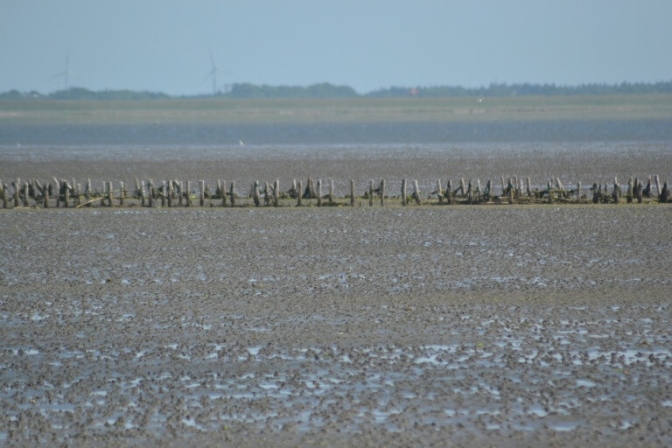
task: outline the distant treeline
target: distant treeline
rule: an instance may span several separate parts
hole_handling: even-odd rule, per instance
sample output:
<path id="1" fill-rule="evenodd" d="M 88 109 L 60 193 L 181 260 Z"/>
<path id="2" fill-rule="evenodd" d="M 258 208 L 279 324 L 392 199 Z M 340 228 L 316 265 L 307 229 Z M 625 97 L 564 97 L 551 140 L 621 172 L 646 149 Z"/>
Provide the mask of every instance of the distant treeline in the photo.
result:
<path id="1" fill-rule="evenodd" d="M 298 86 L 275 86 L 244 83 L 233 84 L 228 91 L 205 95 L 173 96 L 158 92 L 119 90 L 92 91 L 84 88 L 72 88 L 47 94 L 43 94 L 35 91 L 25 92 L 14 90 L 0 94 L 0 100 L 41 99 L 72 100 L 137 100 L 191 98 L 234 98 L 238 99 L 251 98 L 354 98 L 358 97 L 387 98 L 413 97 L 422 98 L 465 97 L 552 96 L 628 94 L 647 94 L 672 93 L 672 81 L 652 83 L 589 84 L 575 86 L 558 86 L 554 84 L 501 84 L 493 83 L 486 87 L 470 88 L 454 86 L 406 87 L 393 87 L 381 89 L 364 94 L 357 93 L 352 87 L 335 85 L 328 83 L 315 84 L 306 87 Z"/>

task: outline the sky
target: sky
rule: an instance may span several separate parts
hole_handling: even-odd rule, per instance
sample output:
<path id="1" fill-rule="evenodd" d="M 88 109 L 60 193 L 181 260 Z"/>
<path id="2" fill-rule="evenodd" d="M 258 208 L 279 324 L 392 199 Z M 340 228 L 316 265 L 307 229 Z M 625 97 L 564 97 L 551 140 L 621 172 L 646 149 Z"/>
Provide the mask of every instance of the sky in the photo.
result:
<path id="1" fill-rule="evenodd" d="M 82 87 L 93 90 L 120 89 L 144 90 L 182 96 L 213 92 L 211 53 L 217 68 L 217 88 L 223 90 L 227 84 L 240 83 L 305 86 L 324 82 L 350 86 L 361 93 L 394 86 L 407 87 L 447 85 L 469 87 L 487 86 L 493 83 L 573 84 L 672 81 L 672 0 L 227 0 L 0 0 L 0 93 L 13 89 L 48 93 L 65 88 L 66 69 L 69 87 Z"/>

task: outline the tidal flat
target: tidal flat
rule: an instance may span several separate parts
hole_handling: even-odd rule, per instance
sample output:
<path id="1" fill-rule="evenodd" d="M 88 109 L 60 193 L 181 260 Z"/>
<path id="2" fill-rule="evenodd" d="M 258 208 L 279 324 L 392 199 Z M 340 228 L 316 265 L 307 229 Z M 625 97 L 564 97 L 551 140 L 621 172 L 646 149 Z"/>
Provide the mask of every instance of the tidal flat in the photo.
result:
<path id="1" fill-rule="evenodd" d="M 499 180 L 500 176 L 530 177 L 535 189 L 557 176 L 567 188 L 653 176 L 670 183 L 672 170 L 669 131 L 665 116 L 654 121 L 544 122 L 398 125 L 217 127 L 134 126 L 6 125 L 0 133 L 0 177 L 6 183 L 18 178 L 91 180 L 97 190 L 105 181 L 133 185 L 134 179 L 235 181 L 244 204 L 252 181 L 278 181 L 285 192 L 294 179 L 334 179 L 336 195 L 344 202 L 352 178 L 360 195 L 372 179 L 386 179 L 390 196 L 384 208 L 360 199 L 355 207 L 316 207 L 313 199 L 300 208 L 291 201 L 280 207 L 160 207 L 18 208 L 0 212 L 0 446 L 163 446 L 668 446 L 672 444 L 671 310 L 672 302 L 672 204 L 545 204 L 541 205 L 401 206 L 397 197 L 401 179 L 417 179 L 424 200 L 439 180 Z"/>
<path id="2" fill-rule="evenodd" d="M 672 240 L 668 229 L 672 211 L 668 205 L 578 206 L 550 206 L 226 209 L 10 210 L 1 212 L 0 294 L 2 445 L 14 446 L 51 444 L 104 445 L 310 445 L 351 446 L 464 445 L 663 446 L 672 443 L 672 361 L 670 328 Z"/>

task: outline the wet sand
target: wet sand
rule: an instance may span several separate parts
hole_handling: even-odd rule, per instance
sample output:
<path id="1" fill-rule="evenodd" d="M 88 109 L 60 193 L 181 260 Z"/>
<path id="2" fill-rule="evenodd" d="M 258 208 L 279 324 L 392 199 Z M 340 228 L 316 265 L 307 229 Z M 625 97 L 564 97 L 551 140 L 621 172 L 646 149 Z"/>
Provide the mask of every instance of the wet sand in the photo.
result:
<path id="1" fill-rule="evenodd" d="M 505 206 L 352 208 L 12 210 L 0 212 L 0 329 L 3 346 L 0 355 L 0 444 L 12 446 L 55 444 L 90 446 L 144 445 L 315 446 L 664 446 L 672 444 L 672 361 L 670 327 L 672 246 L 670 205 Z"/>
<path id="2" fill-rule="evenodd" d="M 66 445 L 93 446 L 145 445 L 314 446 L 667 446 L 672 444 L 672 361 L 670 327 L 672 296 L 672 205 L 404 206 L 385 207 L 173 208 L 16 209 L 0 211 L 0 408 L 0 444 L 9 446 Z M 95 188 L 107 180 L 132 185 L 135 178 L 236 181 L 243 196 L 252 180 L 280 180 L 283 191 L 294 178 L 334 178 L 337 195 L 347 195 L 349 179 L 355 179 L 360 193 L 370 180 L 385 178 L 391 195 L 396 195 L 402 178 L 418 179 L 423 195 L 433 190 L 436 179 L 498 179 L 499 175 L 528 177 L 536 187 L 557 176 L 568 186 L 659 174 L 662 182 L 671 180 L 672 156 L 668 142 L 550 143 L 443 144 L 153 147 L 63 146 L 4 147 L 0 152 L 0 178 L 91 178 Z"/>

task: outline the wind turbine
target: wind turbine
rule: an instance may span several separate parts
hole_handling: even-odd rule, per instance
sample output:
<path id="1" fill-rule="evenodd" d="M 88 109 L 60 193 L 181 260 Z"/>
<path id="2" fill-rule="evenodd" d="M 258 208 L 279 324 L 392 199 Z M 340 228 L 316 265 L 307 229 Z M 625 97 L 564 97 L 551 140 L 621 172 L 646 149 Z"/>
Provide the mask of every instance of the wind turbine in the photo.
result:
<path id="1" fill-rule="evenodd" d="M 218 92 L 217 75 L 220 71 L 217 66 L 211 51 L 210 54 L 210 58 L 212 65 L 212 67 L 208 74 L 205 76 L 204 81 L 210 78 L 212 78 L 213 95 L 217 95 Z M 222 72 L 227 74 L 232 73 L 228 71 Z"/>
<path id="2" fill-rule="evenodd" d="M 213 91 L 213 95 L 217 95 L 217 73 L 219 70 L 216 65 L 212 52 L 210 52 L 210 57 L 212 65 L 212 68 L 208 74 L 209 75 L 206 75 L 205 79 L 212 78 Z"/>
<path id="3" fill-rule="evenodd" d="M 49 79 L 64 78 L 65 90 L 69 90 L 69 80 L 70 76 L 74 76 L 75 74 L 74 72 L 70 71 L 69 66 L 69 52 L 66 54 L 64 70 L 63 71 L 56 74 Z"/>

